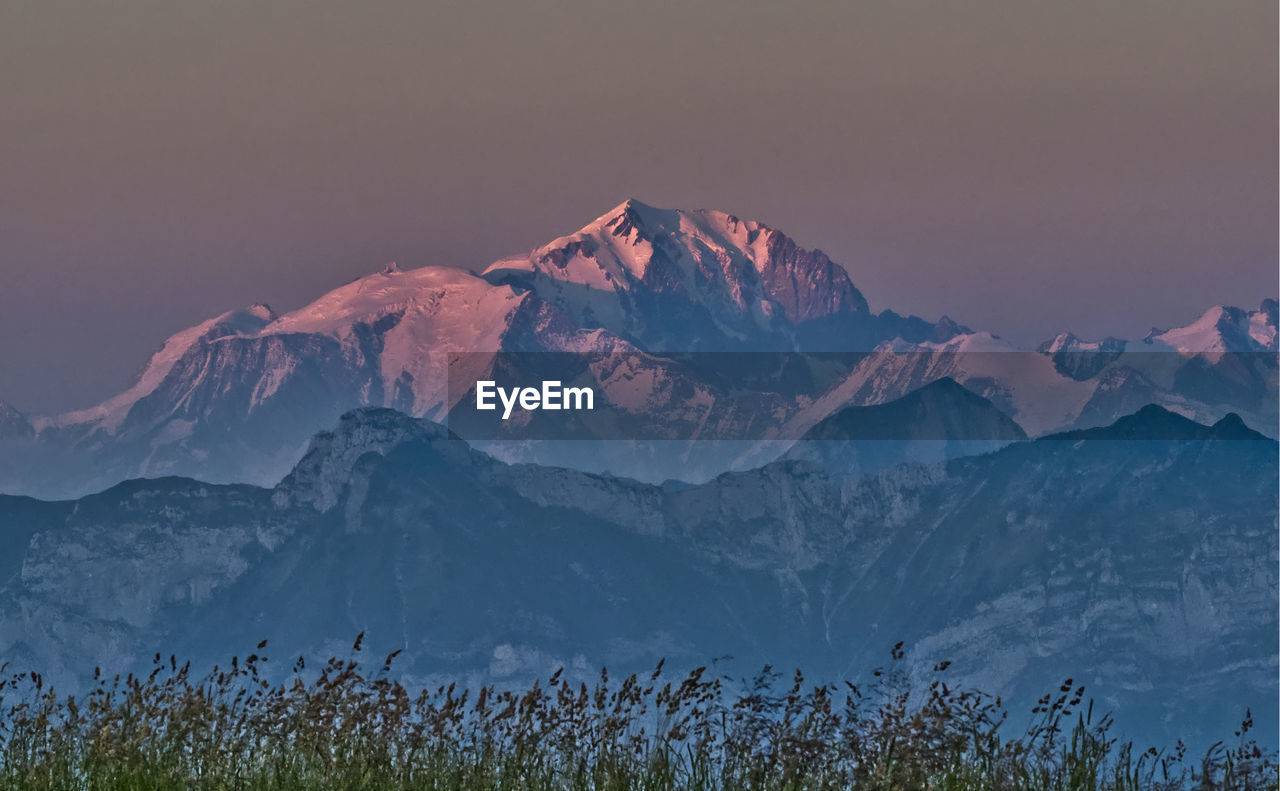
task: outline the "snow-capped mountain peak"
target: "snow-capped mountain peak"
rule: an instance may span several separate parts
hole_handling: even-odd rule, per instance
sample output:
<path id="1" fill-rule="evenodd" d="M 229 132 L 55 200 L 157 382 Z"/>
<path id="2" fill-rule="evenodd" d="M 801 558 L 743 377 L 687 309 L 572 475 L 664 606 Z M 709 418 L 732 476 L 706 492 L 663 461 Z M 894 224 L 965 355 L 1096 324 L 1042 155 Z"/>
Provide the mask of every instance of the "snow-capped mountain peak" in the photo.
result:
<path id="1" fill-rule="evenodd" d="M 586 326 L 599 326 L 640 341 L 652 349 L 679 348 L 693 340 L 709 349 L 753 343 L 772 347 L 794 345 L 795 340 L 784 341 L 791 329 L 810 321 L 869 316 L 867 303 L 843 269 L 818 250 L 806 250 L 771 227 L 718 211 L 658 209 L 631 198 L 574 233 L 558 238 L 526 255 L 500 260 L 481 273 L 491 283 L 513 283 L 532 290 Z M 659 323 L 645 313 L 663 313 L 663 322 Z"/>
<path id="2" fill-rule="evenodd" d="M 1113 415 L 1119 396 L 1102 404 L 1096 370 L 1059 352 L 1110 351 L 1114 338 L 1091 344 L 1065 332 L 1042 348 L 1047 354 L 1024 353 L 992 333 L 974 332 L 946 318 L 934 323 L 886 310 L 874 315 L 844 268 L 766 225 L 719 211 L 658 209 L 632 198 L 581 228 L 525 254 L 500 260 L 480 272 L 440 266 L 403 270 L 391 263 L 281 316 L 262 304 L 227 313 L 175 334 L 152 356 L 131 388 L 92 408 L 32 421 L 37 440 L 84 461 L 78 469 L 59 458 L 44 471 L 19 470 L 15 480 L 40 479 L 40 485 L 24 489 L 63 496 L 140 475 L 190 474 L 204 479 L 273 482 L 297 460 L 311 434 L 351 408 L 376 406 L 443 421 L 466 390 L 449 388 L 450 365 L 463 354 L 468 376 L 486 373 L 498 351 L 604 351 L 623 363 L 643 359 L 642 368 L 665 381 L 682 381 L 693 394 L 703 393 L 701 375 L 668 376 L 674 363 L 663 354 L 708 351 L 878 352 L 787 409 L 765 418 L 784 422 L 794 437 L 843 406 L 881 403 L 946 375 L 989 400 L 1034 435 L 1071 426 L 1086 413 L 1099 419 Z M 1268 299 L 1257 312 L 1218 306 L 1184 329 L 1155 333 L 1149 343 L 1183 349 L 1276 349 L 1276 302 Z M 1129 385 L 1127 398 L 1170 386 L 1170 374 Z M 1216 403 L 1191 407 L 1198 416 L 1221 417 Z M 1110 356 L 1093 354 L 1084 362 L 1110 364 Z M 675 409 L 662 398 L 644 408 Z M 1127 350 L 1151 350 L 1149 345 L 1127 344 Z M 1246 403 L 1241 414 L 1258 418 Z M 1257 424 L 1273 424 L 1267 412 Z"/>
<path id="3" fill-rule="evenodd" d="M 1037 346 L 1037 351 L 1044 354 L 1057 354 L 1061 352 L 1115 352 L 1123 349 L 1125 345 L 1124 340 L 1110 336 L 1106 337 L 1099 341 L 1087 341 L 1082 339 L 1070 332 L 1060 332 L 1051 339 Z"/>
<path id="4" fill-rule="evenodd" d="M 452 267 L 430 266 L 404 271 L 392 264 L 375 273 L 357 279 L 326 294 L 310 304 L 282 316 L 264 330 L 269 333 L 325 333 L 342 334 L 358 323 L 372 323 L 393 315 L 409 316 L 430 313 L 444 320 L 460 318 L 456 313 L 450 315 L 449 307 L 476 306 L 492 302 L 493 314 L 482 317 L 497 323 L 503 311 L 516 297 L 509 287 L 496 287 L 468 272 Z M 482 345 L 483 329 L 477 326 L 477 334 L 462 345 L 476 345 L 476 350 L 495 347 Z"/>
<path id="5" fill-rule="evenodd" d="M 96 406 L 66 413 L 56 417 L 37 419 L 34 424 L 38 430 L 92 422 L 109 433 L 114 432 L 122 423 L 135 403 L 158 388 L 178 361 L 200 343 L 208 343 L 222 338 L 254 335 L 276 319 L 276 313 L 267 304 L 257 303 L 242 309 L 227 312 L 170 336 L 149 359 L 129 389 Z"/>
<path id="6" fill-rule="evenodd" d="M 1213 306 L 1189 325 L 1163 331 L 1154 330 L 1144 339 L 1144 343 L 1163 346 L 1187 354 L 1222 353 L 1264 351 L 1277 352 L 1277 300 L 1265 298 L 1257 310 L 1247 311 L 1237 307 L 1221 305 Z"/>
<path id="7" fill-rule="evenodd" d="M 866 303 L 844 270 L 819 251 L 805 250 L 774 229 L 721 212 L 657 209 L 632 198 L 578 230 L 520 257 L 499 261 L 480 274 L 453 267 L 429 266 L 404 271 L 394 263 L 331 291 L 309 304 L 280 316 L 263 304 L 232 311 L 175 334 L 153 355 L 132 387 L 97 406 L 38 421 L 37 429 L 73 427 L 77 437 L 157 426 L 179 414 L 191 426 L 231 392 L 244 392 L 242 409 L 254 410 L 299 376 L 337 377 L 312 370 L 337 365 L 349 370 L 338 378 L 362 395 L 344 408 L 368 404 L 395 406 L 421 416 L 445 406 L 449 354 L 502 350 L 515 332 L 517 347 L 571 350 L 601 342 L 600 331 L 650 350 L 795 348 L 800 326 L 815 319 L 867 317 Z M 163 390 L 165 395 L 135 413 L 135 405 Z M 836 324 L 820 331 L 839 338 L 844 325 Z"/>

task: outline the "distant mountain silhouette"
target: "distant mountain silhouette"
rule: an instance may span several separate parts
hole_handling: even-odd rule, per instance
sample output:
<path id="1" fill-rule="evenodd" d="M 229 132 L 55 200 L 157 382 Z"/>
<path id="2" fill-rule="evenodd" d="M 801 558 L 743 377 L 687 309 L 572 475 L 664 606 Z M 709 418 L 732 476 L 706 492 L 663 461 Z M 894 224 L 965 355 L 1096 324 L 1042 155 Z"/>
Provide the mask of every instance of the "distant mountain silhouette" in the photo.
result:
<path id="1" fill-rule="evenodd" d="M 1044 438 L 1051 440 L 1269 440 L 1266 436 L 1248 427 L 1239 415 L 1230 413 L 1209 427 L 1155 404 L 1149 404 L 1133 414 L 1120 418 L 1108 426 L 1057 433 Z"/>
<path id="2" fill-rule="evenodd" d="M 1238 722 L 1242 707 L 1253 704 L 1260 734 L 1274 734 L 1277 642 L 1277 469 L 1275 441 L 1219 442 L 1217 436 L 1247 436 L 1234 419 L 1198 428 L 1162 411 L 1143 410 L 1101 437 L 1151 436 L 1153 427 L 1174 426 L 1166 442 L 1022 440 L 981 456 L 886 468 L 867 476 L 788 459 L 695 485 L 659 485 L 553 467 L 498 462 L 433 424 L 384 408 L 345 414 L 334 430 L 317 436 L 293 473 L 272 489 L 170 478 L 132 481 L 70 503 L 0 496 L 0 658 L 72 686 L 96 665 L 114 670 L 143 669 L 156 650 L 210 664 L 268 637 L 278 657 L 329 655 L 365 629 L 377 650 L 404 649 L 400 670 L 423 682 L 526 680 L 564 665 L 574 672 L 642 670 L 665 656 L 672 666 L 696 666 L 730 653 L 748 673 L 763 663 L 802 668 L 814 679 L 836 679 L 875 668 L 898 639 L 907 641 L 906 669 L 918 676 L 939 660 L 953 660 L 951 681 L 1003 693 L 1016 711 L 1070 674 L 1142 736 L 1188 738 Z M 930 402 L 942 412 L 992 416 L 982 402 L 945 382 L 887 409 L 890 416 Z M 895 446 L 938 441 L 814 441 L 808 447 Z"/>
<path id="3" fill-rule="evenodd" d="M 803 440 L 852 440 L 969 439 L 1014 441 L 1027 439 L 1027 435 L 1018 424 L 987 400 L 969 390 L 949 377 L 943 377 L 888 403 L 875 405 L 846 407 L 820 422 L 804 435 Z"/>

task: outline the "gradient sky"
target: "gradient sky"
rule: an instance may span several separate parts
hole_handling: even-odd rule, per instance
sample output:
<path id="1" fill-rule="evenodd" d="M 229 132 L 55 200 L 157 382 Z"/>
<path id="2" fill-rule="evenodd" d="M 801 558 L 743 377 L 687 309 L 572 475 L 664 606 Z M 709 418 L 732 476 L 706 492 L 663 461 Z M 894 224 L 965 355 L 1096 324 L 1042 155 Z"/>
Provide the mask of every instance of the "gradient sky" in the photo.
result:
<path id="1" fill-rule="evenodd" d="M 1275 0 L 1211 2 L 870 2 L 810 4 L 728 0 L 647 4 L 554 0 L 536 3 L 121 0 L 98 2 L 5 0 L 0 18 L 0 397 L 35 415 L 91 404 L 121 389 L 166 335 L 225 310 L 259 301 L 289 310 L 394 258 L 405 268 L 432 263 L 474 267 L 574 230 L 630 195 L 664 207 L 712 207 L 766 222 L 845 264 L 874 307 L 953 318 L 1030 344 L 1058 330 L 1141 337 L 1151 326 L 1186 323 L 1212 303 L 1255 304 L 1277 292 L 1277 12 Z"/>

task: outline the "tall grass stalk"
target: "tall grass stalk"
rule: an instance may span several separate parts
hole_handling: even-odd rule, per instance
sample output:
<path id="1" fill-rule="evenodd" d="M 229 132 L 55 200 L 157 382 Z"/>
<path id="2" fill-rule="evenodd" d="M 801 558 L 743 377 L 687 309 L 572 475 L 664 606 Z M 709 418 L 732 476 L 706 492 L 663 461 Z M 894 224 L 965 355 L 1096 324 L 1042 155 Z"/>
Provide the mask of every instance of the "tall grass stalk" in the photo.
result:
<path id="1" fill-rule="evenodd" d="M 0 668 L 0 786 L 6 789 L 111 791 L 329 789 L 557 789 L 640 790 L 869 789 L 1277 789 L 1277 757 L 1250 738 L 1251 717 L 1232 738 L 1192 761 L 1180 743 L 1169 750 L 1140 750 L 1111 736 L 1113 719 L 1098 715 L 1070 679 L 1037 703 L 1031 728 L 1012 736 L 1001 699 L 945 683 L 946 662 L 936 666 L 932 686 L 913 692 L 899 670 L 877 670 L 869 686 L 810 684 L 799 671 L 787 681 L 769 668 L 741 684 L 700 669 L 670 680 L 660 664 L 653 672 L 614 680 L 603 670 L 593 684 L 568 681 L 561 671 L 520 691 L 486 687 L 470 691 L 450 685 L 413 692 L 392 676 L 395 653 L 370 668 L 360 662 L 362 639 L 357 639 L 350 659 L 333 658 L 314 671 L 300 658 L 284 681 L 268 680 L 264 641 L 255 652 L 198 678 L 171 656 L 146 676 L 94 677 L 94 687 L 82 697 L 59 694 L 37 673 Z"/>

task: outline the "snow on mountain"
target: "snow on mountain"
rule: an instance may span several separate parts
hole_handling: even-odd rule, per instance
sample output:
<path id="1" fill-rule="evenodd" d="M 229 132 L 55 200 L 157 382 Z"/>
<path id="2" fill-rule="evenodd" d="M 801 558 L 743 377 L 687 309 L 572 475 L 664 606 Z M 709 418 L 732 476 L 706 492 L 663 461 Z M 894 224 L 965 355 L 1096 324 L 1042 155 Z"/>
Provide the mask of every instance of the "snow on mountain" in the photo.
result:
<path id="1" fill-rule="evenodd" d="M 311 304 L 280 317 L 262 330 L 261 334 L 324 334 L 346 345 L 359 345 L 362 328 L 372 328 L 378 339 L 377 361 L 383 393 L 398 392 L 398 400 L 410 414 L 421 415 L 441 409 L 446 399 L 448 357 L 455 353 L 499 350 L 514 314 L 527 297 L 506 286 L 495 286 L 467 272 L 449 267 L 425 267 L 405 272 L 392 264 L 381 272 L 358 279 L 327 294 Z"/>
<path id="2" fill-rule="evenodd" d="M 793 417 L 787 435 L 796 436 L 843 406 L 880 404 L 947 376 L 994 403 L 1033 437 L 1068 427 L 1086 428 L 1107 423 L 1152 402 L 1196 420 L 1212 424 L 1234 410 L 1242 413 L 1247 421 L 1274 436 L 1277 430 L 1277 382 L 1275 353 L 1277 302 L 1268 298 L 1256 312 L 1216 305 L 1187 327 L 1153 333 L 1142 343 L 1110 337 L 1090 342 L 1066 331 L 1039 345 L 1034 354 L 987 332 L 964 331 L 946 340 L 911 343 L 897 339 L 882 344 L 838 384 Z"/>
<path id="3" fill-rule="evenodd" d="M 794 328 L 810 320 L 842 315 L 868 316 L 866 302 L 843 270 L 818 251 L 806 251 L 775 230 L 719 212 L 658 210 L 631 199 L 579 231 L 517 258 L 496 262 L 480 276 L 455 268 L 431 266 L 404 272 L 394 265 L 329 292 L 310 304 L 278 317 L 262 304 L 225 314 L 174 335 L 154 354 L 133 387 L 97 406 L 39 421 L 38 429 L 92 425 L 94 431 L 117 434 L 136 404 L 161 389 L 178 363 L 190 355 L 186 381 L 237 374 L 216 361 L 227 348 L 274 338 L 280 342 L 255 371 L 238 372 L 254 379 L 247 408 L 254 410 L 277 393 L 285 380 L 298 374 L 301 363 L 290 351 L 308 335 L 337 341 L 344 364 L 366 375 L 375 368 L 378 382 L 363 382 L 361 404 L 396 406 L 417 416 L 438 414 L 446 400 L 446 369 L 450 355 L 507 348 L 577 350 L 608 342 L 598 331 L 654 342 L 660 349 L 664 339 L 680 350 L 693 347 L 722 348 L 749 340 L 762 346 L 790 348 L 796 344 Z"/>
<path id="4" fill-rule="evenodd" d="M 1157 403 L 1187 417 L 1211 424 L 1233 411 L 1240 411 L 1248 421 L 1273 437 L 1277 432 L 1277 402 L 1280 398 L 1280 383 L 1277 379 L 1276 299 L 1265 299 L 1258 310 L 1248 311 L 1232 306 L 1215 305 L 1190 324 L 1168 330 L 1153 330 L 1141 341 L 1130 341 L 1109 337 L 1097 342 L 1085 341 L 1070 333 L 1062 333 L 1039 346 L 1039 352 L 1052 360 L 1059 373 L 1076 380 L 1095 383 L 1096 393 L 1077 415 L 1074 426 L 1084 428 L 1103 424 L 1144 404 Z"/>
<path id="5" fill-rule="evenodd" d="M 94 407 L 64 413 L 52 418 L 38 419 L 34 422 L 38 430 L 92 422 L 108 433 L 113 433 L 121 425 L 133 404 L 158 388 L 177 362 L 200 343 L 209 343 L 222 338 L 253 335 L 276 318 L 271 308 L 264 304 L 256 304 L 240 310 L 230 311 L 172 335 L 150 358 L 130 388 Z"/>
<path id="6" fill-rule="evenodd" d="M 1280 312 L 1280 306 L 1275 299 L 1269 299 L 1262 302 L 1259 310 L 1249 313 L 1249 335 L 1251 339 L 1267 350 L 1272 351 L 1280 350 L 1280 339 L 1277 332 L 1278 316 Z"/>
<path id="7" fill-rule="evenodd" d="M 906 343 L 901 341 L 887 342 L 865 358 L 840 382 L 795 416 L 789 435 L 796 436 L 845 405 L 863 406 L 887 402 L 942 378 L 950 378 L 991 402 L 1015 420 L 1032 437 L 1072 423 L 1093 394 L 1096 384 L 1071 379 L 1057 370 L 1049 357 L 1023 350 L 988 332 L 969 332 L 944 342 Z"/>
<path id="8" fill-rule="evenodd" d="M 1154 330 L 1143 340 L 1146 344 L 1166 347 L 1187 354 L 1254 352 L 1277 352 L 1277 300 L 1265 299 L 1257 310 L 1247 311 L 1236 307 L 1220 305 L 1211 308 L 1195 321 L 1186 326 L 1162 331 Z"/>
<path id="9" fill-rule="evenodd" d="M 1128 342 L 1119 338 L 1108 336 L 1098 341 L 1087 341 L 1070 332 L 1061 332 L 1048 341 L 1043 342 L 1037 347 L 1037 351 L 1042 354 L 1056 355 L 1066 353 L 1093 353 L 1108 354 L 1124 351 Z"/>
<path id="10" fill-rule="evenodd" d="M 40 479 L 43 483 L 19 489 L 54 497 L 75 494 L 133 475 L 189 474 L 217 481 L 250 480 L 267 483 L 278 479 L 299 456 L 310 434 L 356 406 L 387 406 L 421 417 L 442 419 L 461 393 L 448 393 L 448 365 L 461 354 L 477 376 L 485 372 L 486 356 L 466 353 L 508 351 L 603 351 L 609 358 L 634 357 L 645 376 L 683 388 L 692 381 L 659 371 L 666 363 L 643 354 L 655 350 L 795 349 L 829 341 L 841 348 L 870 348 L 888 336 L 947 337 L 964 329 L 948 321 L 937 325 L 887 312 L 875 317 L 845 271 L 819 251 L 805 250 L 777 231 L 718 212 L 659 210 L 632 199 L 578 231 L 522 256 L 497 263 L 480 274 L 435 265 L 402 272 L 394 265 L 329 292 L 308 305 L 280 316 L 261 304 L 225 314 L 173 335 L 152 357 L 131 387 L 97 406 L 34 421 L 51 469 L 5 471 L 0 480 Z M 605 382 L 620 396 L 626 381 Z"/>
<path id="11" fill-rule="evenodd" d="M 684 211 L 656 209 L 631 198 L 576 232 L 534 250 L 526 257 L 505 259 L 490 266 L 485 275 L 522 271 L 603 291 L 664 290 L 732 303 L 740 310 L 772 313 L 774 308 L 760 306 L 761 301 L 775 300 L 792 323 L 843 310 L 866 312 L 869 307 L 844 270 L 819 251 L 806 251 L 781 233 L 761 223 L 743 220 L 723 212 L 706 210 Z"/>
<path id="12" fill-rule="evenodd" d="M 777 230 L 718 211 L 683 211 L 656 209 L 632 198 L 581 229 L 522 256 L 499 260 L 481 274 L 493 283 L 515 283 L 530 288 L 586 327 L 602 327 L 634 340 L 649 351 L 711 349 L 748 345 L 752 348 L 795 348 L 803 338 L 805 324 L 824 320 L 873 321 L 866 300 L 853 285 L 846 271 L 818 250 L 805 250 Z"/>
<path id="13" fill-rule="evenodd" d="M 1061 332 L 1048 341 L 1043 342 L 1037 349 L 1040 353 L 1055 354 L 1065 351 L 1099 351 L 1107 341 L 1114 340 L 1109 337 L 1103 341 L 1093 342 L 1084 341 L 1070 332 Z"/>
<path id="14" fill-rule="evenodd" d="M 1129 341 L 1109 336 L 1099 341 L 1087 341 L 1070 332 L 1062 332 L 1036 347 L 1040 353 L 1052 355 L 1063 353 L 1097 353 L 1106 354 L 1129 351 L 1174 351 L 1187 355 L 1224 353 L 1277 352 L 1277 299 L 1264 299 L 1258 310 L 1248 311 L 1234 306 L 1214 305 L 1188 325 L 1165 330 L 1153 328 L 1142 341 Z"/>
<path id="15" fill-rule="evenodd" d="M 76 494 L 136 475 L 188 474 L 212 480 L 273 483 L 299 458 L 310 435 L 355 406 L 382 406 L 441 421 L 463 394 L 448 392 L 449 364 L 460 357 L 478 379 L 493 359 L 468 353 L 508 351 L 599 351 L 608 370 L 599 382 L 622 407 L 667 411 L 674 425 L 690 426 L 714 417 L 697 436 L 734 437 L 733 427 L 752 418 L 734 411 L 695 372 L 677 371 L 662 353 L 700 351 L 780 351 L 875 352 L 833 385 L 780 404 L 773 398 L 758 401 L 782 436 L 797 437 L 839 408 L 889 401 L 939 378 L 950 377 L 996 404 L 1032 435 L 1077 426 L 1082 415 L 1113 420 L 1113 404 L 1131 405 L 1150 388 L 1167 393 L 1157 401 L 1209 421 L 1235 410 L 1262 427 L 1274 424 L 1258 395 L 1268 388 L 1268 372 L 1225 367 L 1199 375 L 1200 399 L 1187 407 L 1166 392 L 1178 389 L 1181 363 L 1143 368 L 1139 377 L 1116 374 L 1113 345 L 1129 349 L 1276 349 L 1276 302 L 1270 299 L 1256 312 L 1217 307 L 1189 327 L 1155 334 L 1147 343 L 1087 342 L 1065 333 L 1034 354 L 946 319 L 933 323 L 885 310 L 875 315 L 842 267 L 767 226 L 717 211 L 664 211 L 630 199 L 579 230 L 520 256 L 506 258 L 477 273 L 435 265 L 403 272 L 395 265 L 342 286 L 283 316 L 262 304 L 227 313 L 175 334 L 152 356 L 132 387 L 95 407 L 31 421 L 48 463 L 13 463 L 21 469 L 0 469 L 0 481 L 38 481 L 17 490 L 53 496 Z M 640 380 L 663 384 L 647 394 L 634 389 Z M 684 393 L 685 401 L 670 403 L 667 393 Z"/>
<path id="16" fill-rule="evenodd" d="M 1050 356 L 1059 372 L 1073 379 L 1083 381 L 1097 376 L 1107 365 L 1115 360 L 1126 348 L 1127 342 L 1121 339 L 1109 336 L 1099 341 L 1092 342 L 1086 341 L 1069 332 L 1063 332 L 1038 347 L 1037 352 Z"/>

